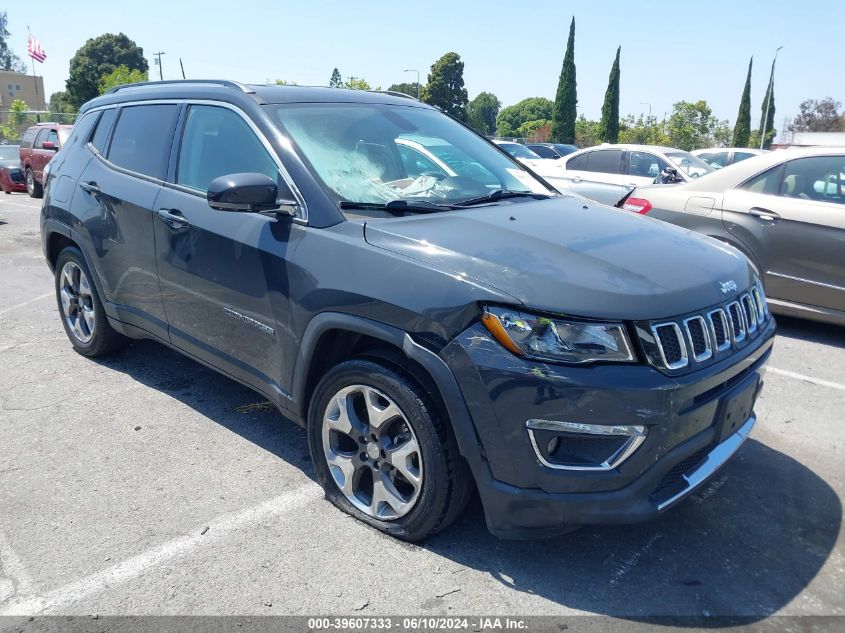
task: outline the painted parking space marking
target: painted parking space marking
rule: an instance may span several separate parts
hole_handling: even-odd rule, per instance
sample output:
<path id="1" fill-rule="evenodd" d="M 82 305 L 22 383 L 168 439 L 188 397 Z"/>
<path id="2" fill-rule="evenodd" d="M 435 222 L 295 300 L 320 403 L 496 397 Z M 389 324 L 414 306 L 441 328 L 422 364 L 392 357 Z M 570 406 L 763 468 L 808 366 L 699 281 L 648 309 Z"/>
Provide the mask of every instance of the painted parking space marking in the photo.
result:
<path id="1" fill-rule="evenodd" d="M 39 301 L 48 297 L 54 296 L 54 292 L 51 291 L 37 296 L 12 306 L 0 310 L 0 316 L 15 311 L 32 303 Z"/>
<path id="2" fill-rule="evenodd" d="M 835 382 L 821 379 L 794 372 L 769 366 L 766 370 L 774 374 L 799 380 L 813 384 L 838 390 L 845 391 L 845 384 Z"/>
<path id="3" fill-rule="evenodd" d="M 322 498 L 322 490 L 316 483 L 310 482 L 250 508 L 231 514 L 222 515 L 198 527 L 190 534 L 179 537 L 140 554 L 131 557 L 113 566 L 39 595 L 29 595 L 21 594 L 11 599 L 8 605 L 0 610 L 0 616 L 18 616 L 60 611 L 89 596 L 108 588 L 128 582 L 176 558 L 190 553 L 200 547 L 213 544 L 228 535 L 265 520 L 285 515 L 307 503 Z"/>

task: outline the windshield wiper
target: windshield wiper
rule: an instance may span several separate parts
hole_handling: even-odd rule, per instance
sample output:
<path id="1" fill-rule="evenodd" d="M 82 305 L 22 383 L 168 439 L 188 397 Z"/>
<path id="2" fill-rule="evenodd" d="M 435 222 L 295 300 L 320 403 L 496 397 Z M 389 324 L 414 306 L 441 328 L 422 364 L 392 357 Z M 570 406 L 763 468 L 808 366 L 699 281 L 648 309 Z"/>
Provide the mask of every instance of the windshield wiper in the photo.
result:
<path id="1" fill-rule="evenodd" d="M 444 211 L 452 210 L 453 206 L 433 203 L 425 200 L 417 200 L 413 201 L 401 200 L 393 200 L 384 204 L 364 202 L 344 201 L 340 202 L 340 209 L 355 209 L 385 211 L 392 214 L 413 213 L 434 213 Z"/>
<path id="2" fill-rule="evenodd" d="M 497 189 L 487 194 L 455 203 L 456 206 L 469 206 L 486 203 L 508 198 L 525 197 L 529 197 L 536 200 L 547 199 L 553 196 L 548 194 L 536 193 L 525 191 L 514 191 L 503 189 Z"/>

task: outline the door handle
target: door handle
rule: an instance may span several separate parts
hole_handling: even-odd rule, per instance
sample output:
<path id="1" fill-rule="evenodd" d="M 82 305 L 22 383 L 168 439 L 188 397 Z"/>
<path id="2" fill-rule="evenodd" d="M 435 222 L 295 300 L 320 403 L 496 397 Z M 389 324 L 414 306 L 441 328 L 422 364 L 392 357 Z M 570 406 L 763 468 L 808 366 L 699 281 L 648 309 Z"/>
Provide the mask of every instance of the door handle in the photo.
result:
<path id="1" fill-rule="evenodd" d="M 578 183 L 582 182 L 582 178 L 579 176 L 575 176 L 572 180 L 573 182 Z"/>
<path id="2" fill-rule="evenodd" d="M 780 219 L 780 215 L 777 213 L 767 209 L 760 207 L 753 207 L 749 209 L 749 213 L 754 216 L 771 222 L 775 222 Z"/>
<path id="3" fill-rule="evenodd" d="M 156 212 L 159 219 L 169 226 L 174 229 L 180 229 L 188 227 L 189 223 L 178 209 L 160 209 Z"/>
<path id="4" fill-rule="evenodd" d="M 95 195 L 100 194 L 101 190 L 96 182 L 92 181 L 86 182 L 80 182 L 79 185 L 82 189 L 90 194 Z"/>

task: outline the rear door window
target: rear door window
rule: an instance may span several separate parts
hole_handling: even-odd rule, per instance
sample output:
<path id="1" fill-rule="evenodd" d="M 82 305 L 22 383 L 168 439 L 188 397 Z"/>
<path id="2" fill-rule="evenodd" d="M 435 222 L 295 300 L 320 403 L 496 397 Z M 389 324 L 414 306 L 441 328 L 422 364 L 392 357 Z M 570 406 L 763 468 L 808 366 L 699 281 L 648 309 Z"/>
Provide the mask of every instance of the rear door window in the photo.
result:
<path id="1" fill-rule="evenodd" d="M 560 158 L 556 151 L 546 146 L 532 145 L 527 147 L 543 158 L 550 159 L 555 159 Z"/>
<path id="2" fill-rule="evenodd" d="M 586 170 L 587 160 L 590 153 L 586 153 L 581 155 L 573 157 L 568 160 L 566 164 L 566 169 L 573 170 Z"/>
<path id="3" fill-rule="evenodd" d="M 116 109 L 112 109 L 104 110 L 101 115 L 92 139 L 91 140 L 92 145 L 102 154 L 105 154 L 107 140 L 113 124 L 116 114 Z"/>
<path id="4" fill-rule="evenodd" d="M 587 162 L 586 171 L 606 173 L 609 174 L 619 174 L 620 170 L 622 154 L 622 150 L 597 150 L 589 154 Z"/>
<path id="5" fill-rule="evenodd" d="M 179 109 L 174 103 L 125 107 L 121 109 L 108 151 L 108 160 L 116 165 L 131 171 L 158 179 L 163 179 L 165 175 L 175 124 Z"/>
<path id="6" fill-rule="evenodd" d="M 739 189 L 761 194 L 774 195 L 778 194 L 778 187 L 780 180 L 781 166 L 779 165 L 753 177 L 739 186 Z"/>

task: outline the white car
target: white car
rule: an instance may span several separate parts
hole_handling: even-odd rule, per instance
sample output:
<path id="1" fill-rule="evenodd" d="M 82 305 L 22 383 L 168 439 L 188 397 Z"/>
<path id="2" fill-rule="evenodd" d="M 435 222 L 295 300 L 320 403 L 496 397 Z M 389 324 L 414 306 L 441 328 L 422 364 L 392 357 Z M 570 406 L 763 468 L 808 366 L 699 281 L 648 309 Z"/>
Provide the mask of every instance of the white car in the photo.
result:
<path id="1" fill-rule="evenodd" d="M 510 141 L 492 140 L 496 145 L 540 176 L 561 192 L 572 191 L 565 181 L 563 159 L 543 158 L 535 152 L 522 144 Z"/>
<path id="2" fill-rule="evenodd" d="M 613 205 L 631 188 L 652 184 L 661 173 L 668 168 L 675 169 L 678 182 L 690 182 L 714 171 L 713 167 L 686 151 L 668 147 L 626 144 L 604 144 L 579 151 L 555 161 L 548 161 L 563 169 L 554 173 L 553 185 L 560 191 L 568 190 L 604 204 Z M 540 175 L 546 177 L 544 173 L 537 171 Z"/>
<path id="3" fill-rule="evenodd" d="M 690 152 L 716 169 L 720 169 L 727 166 L 767 152 L 767 150 L 763 150 L 750 148 L 738 148 L 728 147 L 724 148 L 718 148 L 700 149 Z"/>

